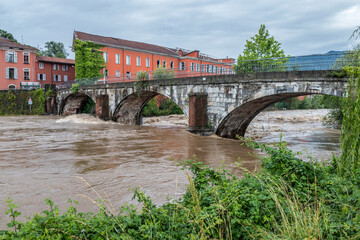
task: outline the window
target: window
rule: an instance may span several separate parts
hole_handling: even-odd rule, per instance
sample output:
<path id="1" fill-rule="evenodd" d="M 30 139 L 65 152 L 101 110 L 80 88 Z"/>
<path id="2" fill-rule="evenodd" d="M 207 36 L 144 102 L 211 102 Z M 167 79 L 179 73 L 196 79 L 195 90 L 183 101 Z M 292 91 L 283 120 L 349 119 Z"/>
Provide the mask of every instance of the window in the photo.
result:
<path id="1" fill-rule="evenodd" d="M 44 63 L 43 62 L 39 62 L 39 69 L 44 69 Z"/>
<path id="2" fill-rule="evenodd" d="M 150 67 L 150 58 L 146 58 L 146 67 Z"/>
<path id="3" fill-rule="evenodd" d="M 130 79 L 131 77 L 131 73 L 130 72 L 126 72 L 126 77 Z"/>
<path id="4" fill-rule="evenodd" d="M 68 80 L 68 76 L 66 75 L 64 75 L 64 82 L 67 82 Z"/>
<path id="5" fill-rule="evenodd" d="M 16 85 L 12 84 L 8 86 L 8 89 L 11 90 L 15 90 L 16 89 Z"/>
<path id="6" fill-rule="evenodd" d="M 174 67 L 174 62 L 172 60 L 170 63 L 170 68 L 173 69 Z"/>
<path id="7" fill-rule="evenodd" d="M 181 71 L 185 70 L 185 62 L 180 62 L 180 69 Z"/>
<path id="8" fill-rule="evenodd" d="M 38 76 L 38 80 L 41 81 L 45 81 L 46 79 L 46 74 L 40 74 L 39 72 Z"/>
<path id="9" fill-rule="evenodd" d="M 103 56 L 106 64 L 108 61 L 108 53 L 107 52 L 103 52 Z"/>
<path id="10" fill-rule="evenodd" d="M 137 66 L 141 66 L 141 58 L 140 57 L 136 57 L 136 64 Z"/>
<path id="11" fill-rule="evenodd" d="M 218 66 L 214 66 L 214 73 L 218 74 Z"/>
<path id="12" fill-rule="evenodd" d="M 6 71 L 6 78 L 9 79 L 16 79 L 18 78 L 17 69 L 15 68 L 7 68 Z"/>
<path id="13" fill-rule="evenodd" d="M 59 64 L 53 64 L 53 70 L 59 70 Z"/>
<path id="14" fill-rule="evenodd" d="M 110 75 L 108 75 L 108 70 L 106 68 L 105 71 L 105 75 L 106 77 Z"/>
<path id="15" fill-rule="evenodd" d="M 205 68 L 204 70 L 205 66 L 204 64 L 201 64 L 201 72 L 204 72 Z"/>
<path id="16" fill-rule="evenodd" d="M 7 51 L 6 54 L 6 62 L 13 63 L 17 63 L 17 53 L 15 52 Z"/>
<path id="17" fill-rule="evenodd" d="M 195 63 L 191 62 L 191 71 L 194 71 L 194 64 Z"/>
<path id="18" fill-rule="evenodd" d="M 23 60 L 24 64 L 29 64 L 30 61 L 29 56 L 31 54 L 27 53 L 24 52 L 23 55 Z"/>
<path id="19" fill-rule="evenodd" d="M 209 65 L 206 65 L 206 70 L 205 70 L 208 74 L 209 70 Z"/>
<path id="20" fill-rule="evenodd" d="M 196 71 L 199 72 L 200 68 L 200 64 L 198 63 L 196 63 Z"/>
<path id="21" fill-rule="evenodd" d="M 116 71 L 116 77 L 120 77 L 120 71 Z"/>
<path id="22" fill-rule="evenodd" d="M 24 69 L 23 68 L 24 76 L 24 80 L 30 80 L 30 69 L 26 69 L 28 68 Z"/>
<path id="23" fill-rule="evenodd" d="M 157 60 L 157 68 L 161 67 L 160 66 L 160 60 Z"/>
<path id="24" fill-rule="evenodd" d="M 130 60 L 131 62 L 130 56 L 127 55 L 126 58 L 126 65 L 130 65 L 131 64 Z"/>
<path id="25" fill-rule="evenodd" d="M 54 75 L 54 81 L 61 81 L 61 75 Z"/>
<path id="26" fill-rule="evenodd" d="M 116 54 L 115 57 L 115 62 L 116 64 L 120 64 L 120 54 Z"/>
<path id="27" fill-rule="evenodd" d="M 220 67 L 220 74 L 223 74 L 223 67 Z"/>
<path id="28" fill-rule="evenodd" d="M 64 71 L 68 71 L 68 65 L 62 65 L 62 70 Z"/>
<path id="29" fill-rule="evenodd" d="M 166 69 L 166 60 L 163 60 L 163 68 Z"/>

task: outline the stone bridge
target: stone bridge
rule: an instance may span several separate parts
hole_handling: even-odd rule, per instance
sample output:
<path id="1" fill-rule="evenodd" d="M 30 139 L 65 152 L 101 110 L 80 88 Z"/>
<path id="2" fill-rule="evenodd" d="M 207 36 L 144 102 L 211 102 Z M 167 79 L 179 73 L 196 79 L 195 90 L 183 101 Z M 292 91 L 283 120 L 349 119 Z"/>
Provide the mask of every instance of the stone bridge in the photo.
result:
<path id="1" fill-rule="evenodd" d="M 141 112 L 146 103 L 159 94 L 168 97 L 180 107 L 189 119 L 189 130 L 193 132 L 211 131 L 221 137 L 234 138 L 238 135 L 243 136 L 249 124 L 256 115 L 273 103 L 297 96 L 320 94 L 332 95 L 341 97 L 345 91 L 346 79 L 330 78 L 330 71 L 305 71 L 295 72 L 277 72 L 236 75 L 224 75 L 158 80 L 139 82 L 128 82 L 109 84 L 100 84 L 81 87 L 78 93 L 71 93 L 70 89 L 61 89 L 57 91 L 56 101 L 58 114 L 66 115 L 80 113 L 82 108 L 90 97 L 96 104 L 96 115 L 102 119 L 115 121 L 125 124 L 138 125 L 142 124 Z"/>

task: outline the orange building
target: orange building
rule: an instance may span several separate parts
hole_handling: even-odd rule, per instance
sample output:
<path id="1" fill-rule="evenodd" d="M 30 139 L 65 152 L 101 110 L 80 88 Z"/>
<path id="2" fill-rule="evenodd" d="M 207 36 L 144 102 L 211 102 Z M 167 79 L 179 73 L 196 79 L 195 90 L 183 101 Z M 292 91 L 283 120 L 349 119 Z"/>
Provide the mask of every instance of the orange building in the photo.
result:
<path id="1" fill-rule="evenodd" d="M 42 86 L 45 84 L 56 84 L 58 85 L 70 81 L 75 80 L 75 60 L 71 59 L 57 58 L 53 57 L 41 56 L 36 56 L 36 64 L 35 69 L 36 75 L 36 79 Z"/>
<path id="2" fill-rule="evenodd" d="M 35 48 L 14 42 L 11 41 L 5 38 L 0 37 L 0 90 L 13 89 L 22 89 L 35 88 L 39 87 L 39 83 L 36 80 L 35 64 L 36 60 L 36 52 L 39 51 Z"/>
<path id="3" fill-rule="evenodd" d="M 233 74 L 232 66 L 234 59 L 229 58 L 221 59 L 216 59 L 201 53 L 197 50 L 191 51 L 178 48 L 169 48 L 145 43 L 95 35 L 77 31 L 74 31 L 73 39 L 93 42 L 103 46 L 100 50 L 102 51 L 106 65 L 103 73 L 106 77 L 106 81 L 111 82 L 135 80 L 138 71 L 144 71 L 149 72 L 149 78 L 153 78 L 153 72 L 160 67 L 171 72 L 177 77 L 198 76 L 221 74 Z"/>

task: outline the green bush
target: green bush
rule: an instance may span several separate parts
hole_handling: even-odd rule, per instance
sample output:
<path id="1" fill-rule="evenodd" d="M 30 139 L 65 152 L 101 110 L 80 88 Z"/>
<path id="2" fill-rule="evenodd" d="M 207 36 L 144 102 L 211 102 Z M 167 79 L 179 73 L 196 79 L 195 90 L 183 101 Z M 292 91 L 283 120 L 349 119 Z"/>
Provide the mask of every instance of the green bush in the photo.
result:
<path id="1" fill-rule="evenodd" d="M 168 99 L 169 98 L 162 99 L 161 103 L 159 107 L 157 105 L 157 97 L 156 97 L 152 99 L 144 106 L 144 107 L 142 111 L 142 115 L 146 117 L 157 116 L 165 116 L 173 114 L 183 114 L 183 113 L 179 106 L 175 104 L 172 100 Z"/>
<path id="2" fill-rule="evenodd" d="M 26 91 L 0 91 L 0 115 L 30 115 L 30 108 L 28 104 L 28 99 L 32 98 L 31 113 L 33 115 L 45 114 L 45 98 L 44 93 L 42 89 L 36 89 L 38 90 Z"/>

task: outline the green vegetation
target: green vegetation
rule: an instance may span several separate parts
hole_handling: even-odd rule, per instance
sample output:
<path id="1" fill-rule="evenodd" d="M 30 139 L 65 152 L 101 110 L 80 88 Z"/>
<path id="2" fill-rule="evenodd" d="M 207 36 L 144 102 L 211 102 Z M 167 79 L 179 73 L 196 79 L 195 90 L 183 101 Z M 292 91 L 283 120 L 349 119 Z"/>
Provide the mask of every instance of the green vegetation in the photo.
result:
<path id="1" fill-rule="evenodd" d="M 273 36 L 271 36 L 266 28 L 266 26 L 262 24 L 260 27 L 258 34 L 251 38 L 251 40 L 247 40 L 243 52 L 243 54 L 238 56 L 237 64 L 234 64 L 234 69 L 237 74 L 244 73 L 248 73 L 262 71 L 262 72 L 271 71 L 283 71 L 287 60 L 284 52 L 281 48 L 281 43 L 275 40 Z M 278 59 L 269 59 L 271 58 L 280 58 Z"/>
<path id="2" fill-rule="evenodd" d="M 18 43 L 17 42 L 17 41 L 13 36 L 12 34 L 2 29 L 0 29 L 0 37 L 2 37 L 10 40 L 11 41 Z"/>
<path id="3" fill-rule="evenodd" d="M 18 223 L 15 214 L 16 208 L 10 205 L 8 213 L 11 221 L 8 226 L 14 229 L 3 232 L 1 239 L 186 239 L 358 239 L 360 235 L 360 174 L 345 178 L 338 174 L 337 165 L 321 166 L 315 163 L 305 162 L 296 158 L 295 154 L 286 148 L 283 142 L 277 148 L 255 144 L 253 146 L 267 152 L 268 156 L 262 159 L 262 173 L 247 173 L 242 179 L 232 175 L 223 169 L 215 170 L 198 162 L 197 159 L 187 161 L 181 164 L 193 173 L 193 179 L 188 174 L 189 184 L 188 188 L 182 199 L 174 199 L 159 207 L 139 189 L 135 189 L 134 195 L 142 206 L 137 209 L 133 206 L 122 206 L 119 211 L 112 210 L 103 199 L 99 201 L 99 213 L 81 213 L 76 210 L 76 202 L 70 200 L 70 206 L 63 215 L 51 200 L 46 200 L 50 209 L 42 212 L 26 222 Z"/>
<path id="4" fill-rule="evenodd" d="M 50 41 L 45 43 L 45 50 L 40 51 L 40 54 L 46 56 L 50 57 L 65 58 L 69 55 L 66 51 L 63 43 L 59 42 Z"/>
<path id="5" fill-rule="evenodd" d="M 162 67 L 160 67 L 156 69 L 153 73 L 153 79 L 156 80 L 166 79 L 170 79 L 174 78 L 174 76 L 175 74 L 173 70 L 167 70 Z"/>
<path id="6" fill-rule="evenodd" d="M 99 49 L 103 46 L 92 42 L 85 41 L 81 41 L 76 39 L 74 41 L 75 59 L 75 63 L 76 79 L 81 79 L 94 78 L 94 80 L 102 76 L 99 71 L 105 67 L 105 62 L 100 50 Z"/>
<path id="7" fill-rule="evenodd" d="M 0 91 L 0 115 L 30 115 L 30 109 L 28 103 L 29 96 L 32 100 L 31 113 L 33 115 L 45 114 L 45 97 L 42 89 L 39 89 L 31 91 Z"/>
<path id="8" fill-rule="evenodd" d="M 75 94 L 76 93 L 79 91 L 80 86 L 77 82 L 76 84 L 72 84 L 71 88 L 70 89 L 71 92 Z"/>
<path id="9" fill-rule="evenodd" d="M 89 97 L 82 108 L 81 109 L 81 113 L 91 114 L 95 114 L 95 105 L 96 105 L 94 101 Z"/>
<path id="10" fill-rule="evenodd" d="M 175 114 L 183 114 L 183 113 L 179 106 L 177 105 L 171 100 L 167 98 L 161 98 L 161 101 L 159 107 L 157 104 L 157 97 L 151 99 L 144 107 L 142 111 L 142 116 L 148 117 L 157 116 L 161 116 Z"/>

